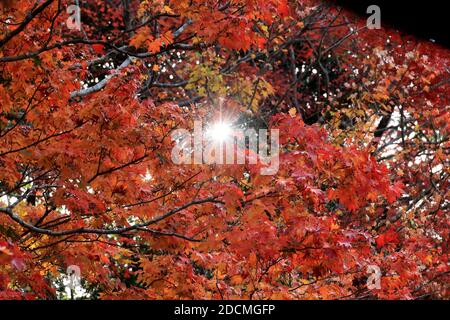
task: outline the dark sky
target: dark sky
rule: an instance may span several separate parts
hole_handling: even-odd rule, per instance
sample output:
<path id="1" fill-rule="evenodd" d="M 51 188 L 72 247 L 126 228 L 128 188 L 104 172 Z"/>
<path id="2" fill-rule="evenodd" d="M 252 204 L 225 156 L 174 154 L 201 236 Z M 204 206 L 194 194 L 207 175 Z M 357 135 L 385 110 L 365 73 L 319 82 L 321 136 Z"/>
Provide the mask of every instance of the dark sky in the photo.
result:
<path id="1" fill-rule="evenodd" d="M 408 33 L 428 40 L 432 39 L 450 49 L 450 9 L 450 0 L 432 0 L 420 1 L 392 0 L 336 0 L 337 3 L 349 9 L 351 9 L 362 16 L 368 17 L 366 10 L 369 5 L 375 4 L 379 6 L 381 10 L 381 23 Z"/>

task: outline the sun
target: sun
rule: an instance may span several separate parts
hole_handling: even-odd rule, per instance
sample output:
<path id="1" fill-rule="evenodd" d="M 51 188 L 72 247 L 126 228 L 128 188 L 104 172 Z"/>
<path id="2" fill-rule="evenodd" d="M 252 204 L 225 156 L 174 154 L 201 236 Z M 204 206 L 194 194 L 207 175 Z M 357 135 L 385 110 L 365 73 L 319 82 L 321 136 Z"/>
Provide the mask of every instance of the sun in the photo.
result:
<path id="1" fill-rule="evenodd" d="M 219 142 L 223 142 L 231 137 L 233 132 L 231 124 L 227 122 L 221 122 L 223 121 L 215 123 L 206 131 L 207 135 L 212 141 Z"/>

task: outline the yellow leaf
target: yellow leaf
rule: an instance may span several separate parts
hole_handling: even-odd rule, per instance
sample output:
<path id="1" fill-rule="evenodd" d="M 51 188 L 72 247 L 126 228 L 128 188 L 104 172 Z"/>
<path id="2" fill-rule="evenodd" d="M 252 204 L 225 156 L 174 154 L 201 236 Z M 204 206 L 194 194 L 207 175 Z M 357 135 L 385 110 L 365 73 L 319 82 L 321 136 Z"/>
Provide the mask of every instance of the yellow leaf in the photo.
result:
<path id="1" fill-rule="evenodd" d="M 289 114 L 291 117 L 295 117 L 297 112 L 296 108 L 290 108 L 289 110 Z"/>
<path id="2" fill-rule="evenodd" d="M 163 7 L 163 12 L 167 13 L 172 14 L 174 13 L 172 9 L 168 6 L 167 5 Z"/>

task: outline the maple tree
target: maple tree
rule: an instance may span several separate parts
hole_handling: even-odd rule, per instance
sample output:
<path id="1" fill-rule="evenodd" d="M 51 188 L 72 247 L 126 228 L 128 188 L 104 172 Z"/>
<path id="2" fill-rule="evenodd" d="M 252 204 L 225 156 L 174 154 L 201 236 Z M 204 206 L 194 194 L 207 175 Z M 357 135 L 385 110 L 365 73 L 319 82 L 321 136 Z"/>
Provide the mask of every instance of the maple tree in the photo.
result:
<path id="1" fill-rule="evenodd" d="M 319 1 L 255 0 L 136 0 L 82 1 L 80 29 L 68 29 L 66 8 L 78 2 L 63 0 L 24 0 L 0 2 L 0 299 L 47 299 L 65 296 L 59 287 L 69 265 L 79 265 L 87 298 L 118 299 L 398 299 L 448 298 L 449 194 L 449 50 L 390 29 L 366 30 L 365 21 L 334 5 Z M 172 132 L 178 128 L 192 129 L 195 119 L 213 123 L 220 111 L 244 127 L 280 129 L 280 167 L 276 175 L 260 175 L 261 164 L 231 165 L 178 165 L 171 162 Z M 381 268 L 381 287 L 369 290 L 366 285 L 368 265 Z"/>

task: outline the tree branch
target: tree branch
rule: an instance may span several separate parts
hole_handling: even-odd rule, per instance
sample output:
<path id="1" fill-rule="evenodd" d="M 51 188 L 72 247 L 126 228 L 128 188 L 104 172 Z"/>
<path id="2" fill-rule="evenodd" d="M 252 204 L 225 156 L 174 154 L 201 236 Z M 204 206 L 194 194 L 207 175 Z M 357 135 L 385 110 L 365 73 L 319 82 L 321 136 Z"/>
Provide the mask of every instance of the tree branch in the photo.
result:
<path id="1" fill-rule="evenodd" d="M 0 212 L 4 213 L 10 217 L 13 220 L 23 227 L 37 233 L 44 234 L 51 236 L 64 236 L 76 234 L 123 234 L 127 232 L 138 230 L 163 220 L 183 210 L 195 205 L 206 203 L 218 203 L 223 204 L 223 202 L 215 199 L 217 197 L 211 197 L 200 200 L 190 202 L 186 204 L 145 222 L 126 227 L 122 227 L 114 229 L 86 228 L 81 228 L 69 230 L 58 231 L 54 231 L 37 227 L 25 221 L 13 212 L 12 207 L 0 208 Z"/>

